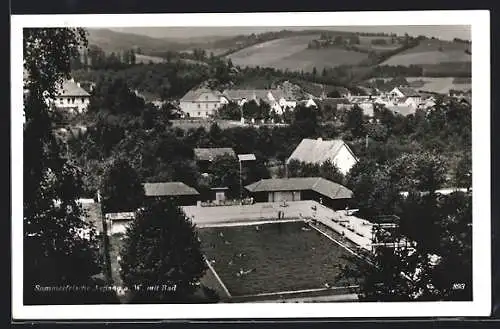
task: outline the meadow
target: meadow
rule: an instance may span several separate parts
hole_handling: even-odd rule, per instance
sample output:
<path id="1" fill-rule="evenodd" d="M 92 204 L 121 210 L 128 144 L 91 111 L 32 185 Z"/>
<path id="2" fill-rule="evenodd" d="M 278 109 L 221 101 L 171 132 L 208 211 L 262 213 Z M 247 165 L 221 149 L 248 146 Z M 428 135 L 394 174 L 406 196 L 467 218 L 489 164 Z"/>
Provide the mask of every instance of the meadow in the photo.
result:
<path id="1" fill-rule="evenodd" d="M 424 64 L 437 64 L 451 62 L 471 62 L 471 55 L 466 53 L 467 45 L 461 43 L 430 39 L 421 41 L 418 46 L 406 50 L 390 58 L 382 63 L 381 65 L 399 65 L 404 66 Z"/>
<path id="2" fill-rule="evenodd" d="M 258 66 L 263 67 L 272 67 L 277 69 L 308 72 L 312 71 L 315 66 L 317 70 L 321 70 L 326 67 L 333 67 L 341 65 L 353 64 L 357 64 L 367 57 L 367 54 L 335 47 L 320 49 L 307 49 L 308 42 L 319 37 L 314 35 L 303 35 L 294 37 L 282 38 L 254 45 L 228 55 L 234 65 L 254 67 Z"/>

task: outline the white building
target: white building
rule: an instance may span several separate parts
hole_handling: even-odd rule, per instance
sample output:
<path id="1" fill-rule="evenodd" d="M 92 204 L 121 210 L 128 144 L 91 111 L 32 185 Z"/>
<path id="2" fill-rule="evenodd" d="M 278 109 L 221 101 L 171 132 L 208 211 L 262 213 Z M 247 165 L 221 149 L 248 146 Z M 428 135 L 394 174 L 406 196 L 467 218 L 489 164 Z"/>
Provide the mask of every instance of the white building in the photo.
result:
<path id="1" fill-rule="evenodd" d="M 52 101 L 56 108 L 66 110 L 72 113 L 81 113 L 85 112 L 90 102 L 90 94 L 81 87 L 79 83 L 71 79 L 63 82 L 57 93 L 57 96 Z"/>
<path id="2" fill-rule="evenodd" d="M 419 104 L 423 102 L 422 96 L 412 88 L 404 87 L 396 87 L 390 91 L 388 97 L 390 102 L 401 104 L 403 103 L 407 106 L 411 106 L 417 108 Z"/>
<path id="3" fill-rule="evenodd" d="M 201 118 L 208 118 L 214 115 L 217 110 L 223 105 L 227 103 L 227 99 L 219 92 L 215 90 L 211 90 L 206 88 L 201 88 L 199 89 L 191 90 L 182 97 L 179 104 L 181 111 L 190 117 Z"/>
<path id="4" fill-rule="evenodd" d="M 359 161 L 350 148 L 343 140 L 324 140 L 321 138 L 316 139 L 303 139 L 293 152 L 287 161 L 287 164 L 294 160 L 307 163 L 322 164 L 329 160 L 344 174 L 348 173 L 353 166 Z"/>

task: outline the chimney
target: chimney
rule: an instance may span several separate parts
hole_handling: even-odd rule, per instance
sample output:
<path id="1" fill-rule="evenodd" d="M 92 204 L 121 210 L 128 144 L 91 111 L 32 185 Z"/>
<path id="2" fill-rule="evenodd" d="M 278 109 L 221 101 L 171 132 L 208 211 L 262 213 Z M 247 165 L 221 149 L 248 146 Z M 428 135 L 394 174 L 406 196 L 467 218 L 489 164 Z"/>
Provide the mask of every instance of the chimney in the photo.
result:
<path id="1" fill-rule="evenodd" d="M 322 138 L 320 137 L 316 139 L 318 140 L 316 141 L 322 141 Z"/>
<path id="2" fill-rule="evenodd" d="M 78 82 L 76 83 L 78 87 L 81 87 L 80 82 Z"/>

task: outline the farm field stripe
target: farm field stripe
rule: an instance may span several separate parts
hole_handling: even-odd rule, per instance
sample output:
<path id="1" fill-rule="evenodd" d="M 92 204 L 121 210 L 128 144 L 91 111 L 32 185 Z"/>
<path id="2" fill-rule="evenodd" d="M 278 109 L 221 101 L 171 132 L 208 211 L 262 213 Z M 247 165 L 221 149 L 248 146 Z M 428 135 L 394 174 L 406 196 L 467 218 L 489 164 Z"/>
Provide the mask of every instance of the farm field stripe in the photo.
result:
<path id="1" fill-rule="evenodd" d="M 229 291 L 223 282 L 220 278 L 215 270 L 211 265 L 209 261 L 205 258 L 205 261 L 208 266 L 220 284 L 224 290 L 228 297 L 232 297 Z"/>
<path id="2" fill-rule="evenodd" d="M 246 295 L 237 296 L 235 297 L 242 298 L 254 297 L 269 296 L 281 295 L 292 294 L 306 293 L 313 292 L 328 291 L 332 290 L 349 289 L 359 288 L 359 285 L 353 285 L 349 286 L 342 286 L 326 288 L 318 288 L 310 289 L 298 290 L 286 291 L 269 293 L 265 293 Z"/>

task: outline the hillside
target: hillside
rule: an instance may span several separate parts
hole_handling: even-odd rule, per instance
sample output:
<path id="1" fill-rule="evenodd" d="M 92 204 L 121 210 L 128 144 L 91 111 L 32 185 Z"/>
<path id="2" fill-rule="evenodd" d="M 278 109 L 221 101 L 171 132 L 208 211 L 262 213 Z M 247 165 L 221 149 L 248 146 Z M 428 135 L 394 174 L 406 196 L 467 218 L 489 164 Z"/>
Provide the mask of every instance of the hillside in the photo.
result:
<path id="1" fill-rule="evenodd" d="M 418 46 L 407 50 L 393 56 L 381 64 L 384 65 L 396 65 L 407 66 L 412 65 L 435 64 L 455 62 L 453 63 L 462 62 L 471 62 L 471 55 L 466 53 L 466 49 L 470 49 L 466 44 L 457 42 L 444 41 L 435 39 L 428 39 L 420 42 Z"/>
<path id="2" fill-rule="evenodd" d="M 318 39 L 318 35 L 312 34 L 283 38 L 265 42 L 248 47 L 231 54 L 227 56 L 235 65 L 255 67 L 271 67 L 285 70 L 310 72 L 315 66 L 317 70 L 321 70 L 326 67 L 333 67 L 341 65 L 355 65 L 365 59 L 368 55 L 363 53 L 347 50 L 341 48 L 307 49 L 308 43 L 312 40 Z"/>
<path id="3" fill-rule="evenodd" d="M 129 33 L 113 31 L 108 29 L 87 29 L 88 33 L 88 42 L 99 47 L 108 53 L 113 52 L 119 52 L 134 48 L 140 48 L 142 53 L 149 55 L 167 52 L 168 51 L 187 51 L 196 48 L 206 49 L 207 53 L 213 52 L 216 55 L 228 50 L 214 45 L 224 42 L 225 37 L 191 38 L 184 39 L 182 38 L 156 38 Z"/>

